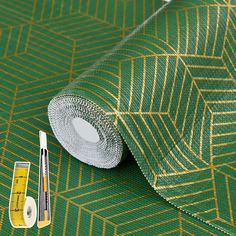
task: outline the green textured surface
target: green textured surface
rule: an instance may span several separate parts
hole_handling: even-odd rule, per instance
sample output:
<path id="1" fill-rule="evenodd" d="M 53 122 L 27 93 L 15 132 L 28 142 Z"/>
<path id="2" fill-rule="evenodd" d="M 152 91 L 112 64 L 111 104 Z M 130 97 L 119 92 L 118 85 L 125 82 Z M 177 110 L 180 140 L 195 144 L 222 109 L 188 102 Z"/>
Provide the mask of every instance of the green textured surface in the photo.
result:
<path id="1" fill-rule="evenodd" d="M 88 68 L 116 45 L 162 5 L 162 1 L 121 0 L 107 1 L 103 0 L 77 1 L 8 1 L 0 0 L 0 94 L 1 98 L 0 117 L 0 152 L 1 156 L 0 221 L 1 235 L 38 235 L 127 235 L 222 235 L 221 231 L 212 227 L 212 225 L 230 234 L 236 234 L 236 167 L 235 124 L 236 118 L 235 73 L 235 2 L 221 1 L 175 1 L 159 14 L 150 18 L 146 24 L 108 58 L 93 70 Z M 157 194 L 148 183 L 131 154 L 128 159 L 116 168 L 111 170 L 97 169 L 82 163 L 72 157 L 62 148 L 53 135 L 48 122 L 47 113 L 47 106 L 51 98 L 71 81 L 86 70 L 87 74 L 64 90 L 63 93 L 81 95 L 97 103 L 107 114 L 118 127 L 143 172 L 155 190 L 169 201 L 198 218 L 194 218 L 172 206 Z M 29 182 L 28 195 L 37 199 L 38 165 L 38 129 L 46 130 L 49 137 L 52 222 L 50 226 L 40 230 L 35 226 L 31 229 L 13 229 L 10 225 L 8 214 L 8 202 L 14 161 L 26 160 L 32 162 Z M 76 83 L 77 89 L 73 89 Z"/>

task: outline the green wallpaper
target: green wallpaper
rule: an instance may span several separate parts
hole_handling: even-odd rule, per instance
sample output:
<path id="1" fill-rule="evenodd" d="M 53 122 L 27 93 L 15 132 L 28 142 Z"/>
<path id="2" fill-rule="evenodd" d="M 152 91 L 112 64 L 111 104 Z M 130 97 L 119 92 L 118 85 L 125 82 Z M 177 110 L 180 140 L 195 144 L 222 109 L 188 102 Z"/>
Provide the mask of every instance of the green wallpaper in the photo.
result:
<path id="1" fill-rule="evenodd" d="M 0 0 L 0 154 L 1 158 L 0 185 L 0 235 L 7 235 L 219 235 L 236 233 L 236 195 L 235 120 L 235 39 L 236 35 L 235 22 L 235 1 L 174 1 L 158 14 L 154 14 L 164 3 L 159 0 L 124 0 L 34 1 Z M 70 156 L 57 141 L 50 127 L 47 114 L 48 102 L 64 88 L 61 94 L 73 94 L 83 96 L 98 104 L 117 127 L 133 154 L 129 153 L 127 159 L 114 169 L 104 170 L 89 166 Z M 13 229 L 10 225 L 8 214 L 8 204 L 14 161 L 31 161 L 31 166 L 28 195 L 37 199 L 38 169 L 38 129 L 46 130 L 49 139 L 52 222 L 50 226 L 39 230 L 36 225 L 30 229 Z M 96 70 L 90 70 L 92 65 L 111 50 L 111 55 L 96 64 Z M 147 22 L 128 38 L 125 37 L 148 18 Z M 83 79 L 74 79 L 84 72 Z M 72 85 L 65 87 L 72 80 Z"/>

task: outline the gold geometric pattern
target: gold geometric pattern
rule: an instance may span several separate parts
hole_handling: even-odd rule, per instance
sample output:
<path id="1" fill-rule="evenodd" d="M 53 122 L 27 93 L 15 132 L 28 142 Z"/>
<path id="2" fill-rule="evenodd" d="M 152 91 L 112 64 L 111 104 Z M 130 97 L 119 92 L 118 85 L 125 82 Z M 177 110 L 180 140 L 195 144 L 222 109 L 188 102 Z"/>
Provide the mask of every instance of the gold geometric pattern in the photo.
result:
<path id="1" fill-rule="evenodd" d="M 177 3 L 171 5 L 158 15 L 151 18 L 143 28 L 115 51 L 113 56 L 107 59 L 104 64 L 73 84 L 77 89 L 91 91 L 87 96 L 101 107 L 106 107 L 106 112 L 118 127 L 139 164 L 143 170 L 149 181 L 157 191 L 169 201 L 200 218 L 216 226 L 228 229 L 235 224 L 235 204 L 232 200 L 236 194 L 232 187 L 235 183 L 234 171 L 236 162 L 234 155 L 236 151 L 234 143 L 235 95 L 235 81 L 232 75 L 235 71 L 234 62 L 234 54 L 226 52 L 235 44 L 235 27 L 232 19 L 235 15 L 234 7 L 229 3 L 213 1 L 207 4 L 189 5 L 182 9 Z M 180 18 L 184 20 L 186 28 L 180 32 Z M 164 18 L 167 20 L 155 27 L 155 23 Z M 206 17 L 205 22 L 199 19 L 204 13 Z M 77 93 L 70 85 L 67 90 Z M 100 80 L 95 85 L 92 81 Z M 155 68 L 150 71 L 146 68 Z M 206 22 L 209 27 L 202 24 Z M 221 120 L 218 124 L 215 120 Z M 203 38 L 201 34 L 207 36 Z M 112 70 L 109 65 L 113 65 Z M 227 132 L 231 128 L 232 132 Z"/>
<path id="2" fill-rule="evenodd" d="M 69 155 L 60 145 L 52 133 L 47 116 L 47 107 L 50 99 L 70 81 L 85 71 L 117 44 L 137 26 L 159 9 L 164 2 L 155 0 L 111 1 L 104 0 L 58 1 L 12 1 L 0 0 L 0 153 L 1 157 L 0 188 L 0 233 L 7 235 L 21 234 L 38 235 L 42 234 L 53 235 L 60 234 L 67 235 L 173 235 L 180 234 L 221 235 L 220 231 L 194 218 L 172 206 L 156 194 L 146 182 L 135 162 L 130 157 L 116 169 L 106 171 L 83 164 Z M 224 1 L 210 1 L 207 7 L 203 4 L 195 7 L 190 3 L 182 1 L 177 4 L 184 5 L 180 10 L 176 3 L 167 11 L 163 11 L 166 21 L 161 21 L 156 17 L 152 18 L 153 28 L 145 27 L 125 45 L 125 50 L 121 49 L 116 52 L 119 58 L 108 59 L 109 63 L 92 74 L 90 78 L 110 86 L 110 92 L 102 91 L 110 109 L 107 113 L 120 128 L 123 136 L 131 134 L 127 123 L 132 122 L 136 127 L 132 132 L 133 144 L 131 151 L 139 139 L 143 140 L 146 156 L 155 158 L 158 152 L 158 165 L 145 159 L 138 159 L 139 164 L 148 164 L 153 171 L 149 175 L 149 180 L 159 193 L 185 210 L 229 233 L 236 224 L 235 206 L 235 178 L 236 160 L 232 162 L 232 156 L 236 151 L 233 140 L 235 133 L 233 124 L 236 122 L 233 109 L 235 105 L 235 70 L 234 66 L 235 52 L 235 7 L 226 6 Z M 10 227 L 8 215 L 8 205 L 14 161 L 31 161 L 31 168 L 27 194 L 37 199 L 38 171 L 38 132 L 41 129 L 47 132 L 50 157 L 50 177 L 52 220 L 51 226 L 40 230 L 35 227 L 21 231 Z M 152 82 L 153 91 L 145 91 L 145 84 L 141 84 L 141 93 L 152 95 L 158 90 L 159 103 L 154 103 L 144 97 L 130 99 L 128 106 L 124 101 L 125 97 L 132 98 L 134 88 L 129 91 L 122 90 L 129 82 L 134 84 L 137 74 L 144 75 L 149 65 L 154 67 L 153 75 L 163 79 Z M 201 27 L 198 14 L 205 15 L 207 24 L 213 21 L 212 27 L 223 21 L 226 30 L 223 39 L 219 33 L 194 31 L 189 26 L 194 22 Z M 180 76 L 187 81 L 188 86 L 182 88 L 177 80 L 170 86 L 170 75 Z M 179 34 L 180 27 L 178 19 L 185 15 L 186 35 Z M 220 88 L 226 93 L 220 101 L 214 101 L 215 93 L 221 94 Z M 177 194 L 173 195 L 169 190 L 181 185 L 181 196 Z M 144 136 L 144 131 L 137 128 L 141 122 L 145 129 L 145 133 L 150 138 L 151 146 Z M 194 34 L 207 36 L 203 46 L 197 38 Z M 177 111 L 172 106 L 172 100 L 178 99 L 179 103 Z M 176 14 L 175 22 L 169 21 L 171 14 Z M 205 66 L 204 60 L 211 59 L 211 65 Z M 223 14 L 231 14 L 224 23 Z M 85 81 L 82 86 L 94 87 Z M 194 182 L 195 190 L 187 188 Z M 169 69 L 165 71 L 158 69 L 165 66 Z M 130 72 L 124 74 L 120 73 L 119 69 Z M 189 94 L 187 101 L 180 100 Z M 205 76 L 199 77 L 198 69 Z M 138 102 L 138 111 L 133 105 Z M 154 134 L 159 139 L 151 139 Z M 177 179 L 184 174 L 185 179 Z M 204 177 L 199 182 L 198 175 Z M 213 40 L 212 47 L 207 46 Z M 141 150 L 134 156 L 140 156 Z M 216 186 L 223 186 L 223 191 Z M 216 11 L 218 17 L 213 19 Z M 197 131 L 196 126 L 202 127 Z M 97 93 L 102 93 L 96 88 Z M 230 111 L 227 110 L 230 103 Z"/>

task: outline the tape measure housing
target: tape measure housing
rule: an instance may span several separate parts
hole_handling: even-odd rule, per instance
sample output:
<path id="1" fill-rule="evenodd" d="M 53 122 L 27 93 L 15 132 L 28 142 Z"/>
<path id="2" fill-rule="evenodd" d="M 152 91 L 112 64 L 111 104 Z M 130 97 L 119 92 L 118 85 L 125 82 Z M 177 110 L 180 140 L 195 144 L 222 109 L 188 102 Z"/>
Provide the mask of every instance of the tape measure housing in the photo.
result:
<path id="1" fill-rule="evenodd" d="M 11 225 L 15 228 L 28 228 L 32 227 L 35 223 L 36 219 L 36 205 L 35 200 L 31 197 L 26 197 L 27 187 L 28 183 L 28 179 L 30 167 L 30 162 L 15 162 L 14 167 L 13 177 L 9 205 L 9 217 Z"/>

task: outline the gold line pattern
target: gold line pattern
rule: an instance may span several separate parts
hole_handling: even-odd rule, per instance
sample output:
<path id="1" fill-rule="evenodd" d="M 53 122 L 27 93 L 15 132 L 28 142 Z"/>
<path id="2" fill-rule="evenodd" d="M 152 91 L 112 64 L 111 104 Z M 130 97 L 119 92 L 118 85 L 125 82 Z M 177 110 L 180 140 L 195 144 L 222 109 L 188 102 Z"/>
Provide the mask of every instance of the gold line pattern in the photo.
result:
<path id="1" fill-rule="evenodd" d="M 109 1 L 105 0 L 55 1 L 37 0 L 24 2 L 0 0 L 0 48 L 5 49 L 0 51 L 0 135 L 1 173 L 0 232 L 9 232 L 11 236 L 17 233 L 13 228 L 9 229 L 8 215 L 6 213 L 12 173 L 11 168 L 16 160 L 30 160 L 32 164 L 28 192 L 37 199 L 38 163 L 38 155 L 35 151 L 38 146 L 38 129 L 45 130 L 48 134 L 50 149 L 50 169 L 52 201 L 52 222 L 47 231 L 48 235 L 62 234 L 67 235 L 151 235 L 176 235 L 219 235 L 219 231 L 173 207 L 155 194 L 148 184 L 142 182 L 142 176 L 133 161 L 126 160 L 128 168 L 124 164 L 109 173 L 84 164 L 71 157 L 59 144 L 52 133 L 47 116 L 47 106 L 50 99 L 76 77 L 84 72 L 122 40 L 133 29 L 154 13 L 141 30 L 132 37 L 107 60 L 105 65 L 100 64 L 81 78 L 76 86 L 79 91 L 107 108 L 106 115 L 114 117 L 114 122 L 124 137 L 130 137 L 130 147 L 140 166 L 146 166 L 144 173 L 156 191 L 183 210 L 226 232 L 235 232 L 236 217 L 235 192 L 236 177 L 235 142 L 236 105 L 235 62 L 235 7 L 231 7 L 231 1 L 215 1 L 195 3 L 194 1 L 177 1 L 164 10 L 164 23 L 154 12 L 165 2 L 161 1 L 132 0 L 119 0 Z M 186 35 L 181 34 L 181 18 L 185 16 Z M 28 229 L 23 233 L 31 235 L 37 231 L 37 235 L 45 235 L 43 230 L 32 231 Z M 206 18 L 205 26 L 201 24 L 201 17 L 204 10 Z M 204 41 L 200 31 L 205 27 Z M 136 84 L 141 81 L 140 89 L 136 91 Z M 226 23 L 223 16 L 227 11 L 228 17 Z M 190 25 L 194 20 L 197 31 Z M 154 68 L 153 74 L 149 74 L 149 67 Z M 172 24 L 171 18 L 175 20 L 175 28 Z M 137 179 L 130 177 L 131 171 Z M 225 30 L 222 38 L 222 24 Z"/>

